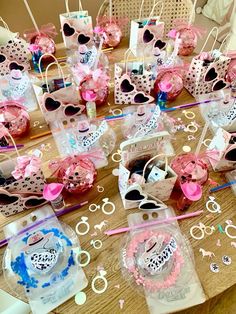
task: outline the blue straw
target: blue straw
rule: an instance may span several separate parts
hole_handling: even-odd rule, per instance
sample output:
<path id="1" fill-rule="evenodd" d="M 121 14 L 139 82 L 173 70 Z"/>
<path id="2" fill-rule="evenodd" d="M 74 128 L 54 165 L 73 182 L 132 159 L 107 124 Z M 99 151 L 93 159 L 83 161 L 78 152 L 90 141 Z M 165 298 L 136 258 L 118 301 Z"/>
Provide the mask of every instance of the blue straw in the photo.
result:
<path id="1" fill-rule="evenodd" d="M 210 192 L 215 192 L 220 190 L 231 186 L 235 184 L 236 184 L 236 180 L 232 181 L 231 181 L 222 185 L 215 187 L 211 189 L 210 188 Z"/>

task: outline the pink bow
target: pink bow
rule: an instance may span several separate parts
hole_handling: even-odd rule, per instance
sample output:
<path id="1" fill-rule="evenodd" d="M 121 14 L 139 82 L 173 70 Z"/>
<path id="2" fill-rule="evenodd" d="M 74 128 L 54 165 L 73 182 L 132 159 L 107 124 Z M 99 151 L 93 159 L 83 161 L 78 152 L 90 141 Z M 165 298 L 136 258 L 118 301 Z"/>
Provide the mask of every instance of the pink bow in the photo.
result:
<path id="1" fill-rule="evenodd" d="M 188 29 L 192 30 L 194 34 L 200 38 L 206 33 L 206 30 L 204 28 L 197 26 L 192 25 L 187 22 L 180 19 L 175 19 L 173 22 L 175 29 L 173 29 L 177 31 L 176 34 L 182 29 Z M 172 35 L 174 34 L 173 32 Z"/>
<path id="2" fill-rule="evenodd" d="M 100 26 L 96 26 L 93 31 L 94 31 L 95 34 L 102 35 L 105 33 L 105 29 L 104 28 Z"/>
<path id="3" fill-rule="evenodd" d="M 91 69 L 90 69 L 88 65 L 83 65 L 82 63 L 79 63 L 71 69 L 76 78 L 80 83 L 86 76 L 89 76 L 93 78 L 94 84 L 93 89 L 99 89 L 104 87 L 107 86 L 108 80 L 109 82 L 109 77 L 104 70 L 103 70 L 99 68 L 95 70 Z"/>
<path id="4" fill-rule="evenodd" d="M 50 38 L 54 38 L 57 34 L 56 28 L 54 24 L 50 23 L 43 25 L 39 28 L 40 35 L 41 34 L 45 34 L 49 36 Z M 33 29 L 28 30 L 24 31 L 24 34 L 23 34 L 26 39 L 26 40 L 30 42 L 33 38 L 37 36 L 38 34 L 37 30 Z"/>
<path id="5" fill-rule="evenodd" d="M 17 180 L 28 177 L 35 173 L 36 173 L 40 170 L 41 164 L 41 159 L 35 156 L 19 156 L 21 157 L 17 157 L 17 164 L 14 171 L 12 171 L 12 173 L 13 177 Z"/>
<path id="6" fill-rule="evenodd" d="M 86 158 L 90 159 L 92 162 L 92 159 L 96 159 L 103 160 L 104 158 L 104 153 L 102 149 L 100 148 L 96 148 L 88 152 L 84 152 L 79 154 L 80 155 L 69 156 L 65 158 L 61 159 L 56 159 L 50 162 L 49 165 L 49 169 L 53 171 L 53 175 L 58 173 L 58 171 L 62 168 L 68 169 L 71 165 L 75 164 L 76 162 L 82 160 L 80 159 Z"/>

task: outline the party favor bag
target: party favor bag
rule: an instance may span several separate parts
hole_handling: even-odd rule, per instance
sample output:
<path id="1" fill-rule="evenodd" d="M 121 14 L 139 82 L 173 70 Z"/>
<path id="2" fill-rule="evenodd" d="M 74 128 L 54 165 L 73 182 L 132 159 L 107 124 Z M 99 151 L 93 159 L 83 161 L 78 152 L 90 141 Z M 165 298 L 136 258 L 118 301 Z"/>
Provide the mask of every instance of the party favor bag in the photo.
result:
<path id="1" fill-rule="evenodd" d="M 222 42 L 221 47 L 217 50 L 213 50 L 215 44 L 217 39 L 217 35 L 212 47 L 212 49 L 208 54 L 203 51 L 210 37 L 211 33 L 216 29 L 218 33 L 218 28 L 214 27 L 209 34 L 202 48 L 201 52 L 199 56 L 193 58 L 188 72 L 185 78 L 184 86 L 189 92 L 191 94 L 195 97 L 199 95 L 217 91 L 225 88 L 229 85 L 225 80 L 225 78 L 230 61 L 230 58 L 220 52 L 222 46 L 224 42 Z M 208 59 L 211 58 L 211 61 Z"/>
<path id="2" fill-rule="evenodd" d="M 115 63 L 115 91 L 114 89 L 115 103 L 118 104 L 140 104 L 149 103 L 155 100 L 153 97 L 149 96 L 149 94 L 153 86 L 153 74 L 151 70 L 147 68 L 143 58 L 142 62 L 129 62 L 128 57 L 132 50 L 128 49 L 125 54 L 125 62 Z"/>
<path id="3" fill-rule="evenodd" d="M 214 151 L 218 152 L 217 157 L 213 159 L 210 159 L 210 162 L 214 171 L 224 171 L 229 170 L 236 169 L 235 144 L 235 134 L 232 134 L 228 132 L 221 128 L 218 128 L 218 129 L 209 146 L 207 150 L 210 152 L 210 151 Z"/>
<path id="4" fill-rule="evenodd" d="M 174 154 L 174 150 L 170 142 L 170 134 L 164 131 L 151 135 L 125 141 L 120 146 L 122 161 L 121 159 L 119 170 L 119 189 L 123 204 L 125 209 L 135 208 L 138 207 L 138 202 L 131 201 L 126 198 L 127 190 L 132 187 L 132 181 L 130 184 L 131 176 L 131 169 L 136 160 L 144 160 L 145 165 L 140 174 L 142 177 L 139 182 L 144 192 L 163 201 L 168 200 L 171 194 L 177 178 L 176 174 L 168 164 L 168 160 L 167 157 Z M 165 171 L 166 175 L 164 179 L 159 180 L 155 180 L 155 173 L 148 175 L 154 178 L 147 183 L 145 177 L 147 166 L 157 158 L 164 160 L 160 165 L 161 172 Z"/>
<path id="5" fill-rule="evenodd" d="M 66 48 L 71 49 L 76 48 L 80 45 L 88 44 L 93 38 L 93 33 L 92 18 L 88 15 L 88 11 L 84 11 L 82 7 L 81 1 L 79 0 L 79 11 L 70 12 L 68 4 L 69 0 L 65 0 L 66 9 L 67 13 L 60 14 L 60 20 L 63 40 Z"/>
<path id="6" fill-rule="evenodd" d="M 15 159 L 10 158 L 9 156 L 4 154 L 5 160 L 0 163 L 0 212 L 5 216 L 9 216 L 15 214 L 24 210 L 33 208 L 38 207 L 48 202 L 43 198 L 42 194 L 45 181 L 43 173 L 41 169 L 41 159 L 33 155 L 32 156 L 28 155 L 20 156 L 15 144 L 14 140 L 11 136 L 7 130 L 4 134 L 10 137 L 12 142 L 15 147 L 17 155 L 17 158 Z"/>
<path id="7" fill-rule="evenodd" d="M 87 279 L 81 267 L 80 255 L 82 250 L 75 232 L 71 228 L 65 224 L 61 224 L 53 211 L 48 205 L 43 208 L 35 211 L 9 224 L 4 227 L 4 234 L 8 241 L 8 245 L 5 254 L 3 264 L 4 278 L 11 289 L 17 292 L 18 296 L 27 298 L 33 314 L 44 314 L 48 313 L 72 297 L 87 286 Z M 16 313 L 21 313 L 17 310 Z"/>
<path id="8" fill-rule="evenodd" d="M 158 1 L 153 5 L 152 9 L 148 18 L 141 18 L 142 9 L 144 4 L 143 0 L 140 8 L 139 17 L 139 18 L 131 21 L 130 42 L 129 46 L 132 52 L 137 57 L 138 49 L 140 50 L 144 49 L 146 45 L 151 45 L 155 46 L 156 41 L 162 39 L 164 34 L 164 22 L 160 22 L 161 14 L 163 10 L 163 1 Z M 159 3 L 162 3 L 162 7 L 161 12 L 159 16 L 152 16 L 155 8 Z"/>
<path id="9" fill-rule="evenodd" d="M 7 42 L 6 44 L 2 45 L 0 45 L 0 76 L 3 76 L 10 73 L 11 70 L 22 70 L 20 71 L 28 70 L 30 69 L 30 65 L 28 59 L 28 57 L 29 51 L 28 51 L 26 42 L 21 38 L 20 38 L 18 32 L 15 37 Z M 9 30 L 9 28 L 5 21 L 0 17 L 0 21 L 2 21 L 4 25 L 5 28 Z"/>
<path id="10" fill-rule="evenodd" d="M 80 100 L 78 91 L 76 89 L 75 85 L 66 86 L 64 74 L 62 69 L 58 62 L 53 62 L 47 66 L 45 73 L 45 80 L 47 92 L 44 93 L 41 99 L 41 109 L 46 121 L 49 123 L 55 121 L 62 121 L 66 118 L 74 118 L 81 114 L 85 107 L 84 105 L 80 105 L 79 102 Z M 50 93 L 48 79 L 48 70 L 52 65 L 56 65 L 58 69 L 58 74 L 62 79 L 63 87 Z M 55 88 L 55 82 L 54 85 Z"/>

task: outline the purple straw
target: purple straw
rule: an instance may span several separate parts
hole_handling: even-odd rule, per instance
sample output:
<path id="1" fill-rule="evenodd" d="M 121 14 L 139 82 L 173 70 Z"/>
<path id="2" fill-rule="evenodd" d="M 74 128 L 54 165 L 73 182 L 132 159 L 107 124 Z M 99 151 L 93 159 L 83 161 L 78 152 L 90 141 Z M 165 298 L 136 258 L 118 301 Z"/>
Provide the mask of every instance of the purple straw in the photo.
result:
<path id="1" fill-rule="evenodd" d="M 211 103 L 209 102 L 217 101 L 215 102 L 222 100 L 222 98 L 218 98 L 216 99 L 207 100 L 193 103 L 190 103 L 174 107 L 170 108 L 163 109 L 162 111 L 166 112 L 173 111 L 178 110 L 176 109 L 181 109 L 197 106 L 201 104 Z"/>
<path id="2" fill-rule="evenodd" d="M 46 221 L 56 216 L 57 217 L 59 217 L 70 212 L 80 208 L 84 205 L 88 204 L 88 201 L 84 201 L 71 207 L 69 207 L 65 209 L 55 212 L 55 214 L 49 216 L 43 219 L 36 222 L 32 225 L 21 230 L 20 231 L 18 234 L 19 235 L 24 233 L 28 231 Z M 5 239 L 0 241 L 0 247 L 1 247 L 5 246 L 12 237 Z"/>

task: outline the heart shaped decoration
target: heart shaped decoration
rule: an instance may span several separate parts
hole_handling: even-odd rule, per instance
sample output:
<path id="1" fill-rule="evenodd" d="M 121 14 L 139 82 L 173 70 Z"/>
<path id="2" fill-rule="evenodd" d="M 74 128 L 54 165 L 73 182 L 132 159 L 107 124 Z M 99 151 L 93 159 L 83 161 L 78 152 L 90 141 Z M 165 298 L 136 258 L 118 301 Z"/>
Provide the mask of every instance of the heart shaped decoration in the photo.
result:
<path id="1" fill-rule="evenodd" d="M 204 80 L 206 82 L 210 82 L 216 79 L 218 75 L 218 74 L 215 69 L 214 67 L 213 67 L 209 69 L 205 75 Z"/>
<path id="2" fill-rule="evenodd" d="M 236 148 L 231 148 L 233 149 L 230 149 L 226 152 L 225 157 L 226 160 L 236 162 Z"/>
<path id="3" fill-rule="evenodd" d="M 66 37 L 68 37 L 72 36 L 75 32 L 75 31 L 74 27 L 72 27 L 67 23 L 66 22 L 63 26 L 63 32 Z"/>
<path id="4" fill-rule="evenodd" d="M 18 201 L 19 199 L 20 198 L 16 195 L 13 195 L 5 193 L 1 193 L 0 196 L 0 206 L 2 206 L 12 204 Z"/>
<path id="5" fill-rule="evenodd" d="M 129 76 L 125 74 L 124 76 L 123 74 L 122 80 L 120 86 L 121 91 L 124 93 L 129 93 L 135 90 L 135 85 L 131 83 Z"/>
<path id="6" fill-rule="evenodd" d="M 85 44 L 87 44 L 90 40 L 90 36 L 87 36 L 83 34 L 79 34 L 78 37 L 78 43 L 82 45 Z"/>
<path id="7" fill-rule="evenodd" d="M 224 80 L 220 80 L 218 81 L 213 84 L 212 91 L 217 91 L 223 89 L 227 86 L 227 84 Z"/>
<path id="8" fill-rule="evenodd" d="M 29 255 L 30 262 L 33 268 L 38 271 L 45 273 L 49 272 L 56 264 L 58 260 L 58 252 L 54 249 L 53 248 L 49 250 L 45 250 L 44 252 L 38 252 L 36 251 Z"/>
<path id="9" fill-rule="evenodd" d="M 154 48 L 159 48 L 161 50 L 165 48 L 166 47 L 166 43 L 159 39 L 154 43 Z"/>
<path id="10" fill-rule="evenodd" d="M 44 105 L 46 110 L 50 112 L 57 110 L 61 105 L 61 102 L 60 101 L 56 101 L 55 99 L 50 96 L 47 96 L 50 94 L 44 94 L 45 96 Z"/>
<path id="11" fill-rule="evenodd" d="M 139 208 L 139 209 L 144 210 L 159 210 L 167 208 L 167 206 L 163 203 L 162 202 L 158 203 L 157 201 L 151 200 L 146 200 L 148 201 L 144 201 L 140 203 Z"/>
<path id="12" fill-rule="evenodd" d="M 40 205 L 44 204 L 48 202 L 43 198 L 31 197 L 33 198 L 29 198 L 24 202 L 24 206 L 27 208 L 32 208 L 42 206 Z"/>
<path id="13" fill-rule="evenodd" d="M 81 107 L 75 106 L 71 104 L 70 104 L 66 106 L 64 110 L 65 117 L 66 116 L 70 116 L 68 117 L 76 115 L 82 112 L 82 111 Z"/>
<path id="14" fill-rule="evenodd" d="M 142 92 L 137 93 L 134 97 L 134 103 L 143 104 L 143 103 L 147 103 L 153 100 L 153 97 L 147 96 Z"/>
<path id="15" fill-rule="evenodd" d="M 24 70 L 24 66 L 19 65 L 17 62 L 10 62 L 9 67 L 10 70 L 18 70 L 23 71 Z"/>
<path id="16" fill-rule="evenodd" d="M 152 33 L 147 29 L 146 29 L 143 34 L 143 41 L 144 43 L 148 43 L 152 41 L 154 38 L 154 34 Z"/>
<path id="17" fill-rule="evenodd" d="M 0 55 L 0 63 L 1 63 L 5 62 L 6 58 L 5 55 L 1 54 Z"/>
<path id="18" fill-rule="evenodd" d="M 135 185 L 137 186 L 130 187 L 125 195 L 125 200 L 130 201 L 139 202 L 145 199 L 146 199 L 146 195 L 142 193 L 142 189 L 139 185 Z"/>

